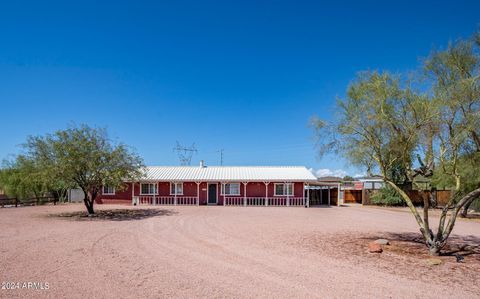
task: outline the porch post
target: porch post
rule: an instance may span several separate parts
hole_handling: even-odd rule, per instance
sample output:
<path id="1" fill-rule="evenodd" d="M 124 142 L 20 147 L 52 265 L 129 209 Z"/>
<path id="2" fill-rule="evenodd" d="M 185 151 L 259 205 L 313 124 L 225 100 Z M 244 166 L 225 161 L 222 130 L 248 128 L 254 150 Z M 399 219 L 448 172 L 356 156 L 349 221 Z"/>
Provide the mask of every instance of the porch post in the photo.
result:
<path id="1" fill-rule="evenodd" d="M 196 182 L 197 186 L 197 193 L 196 204 L 198 207 L 199 203 L 200 191 L 199 185 L 200 187 L 201 182 Z"/>
<path id="2" fill-rule="evenodd" d="M 306 184 L 304 183 L 302 183 L 302 189 L 303 187 L 302 191 L 303 189 L 302 196 L 302 201 L 304 205 L 305 206 L 306 206 L 305 195 L 305 188 Z"/>
<path id="3" fill-rule="evenodd" d="M 269 182 L 264 182 L 265 186 L 265 192 L 266 190 L 265 197 L 265 206 L 268 206 L 268 188 Z"/>
<path id="4" fill-rule="evenodd" d="M 287 192 L 287 202 L 286 203 L 287 207 L 290 206 L 290 201 L 289 192 Z M 286 188 L 288 183 L 285 183 L 285 190 Z M 293 185 L 292 187 L 292 192 L 293 190 Z"/>
<path id="5" fill-rule="evenodd" d="M 157 182 L 156 185 L 156 192 L 154 192 L 155 194 L 153 195 L 152 202 L 153 205 L 156 205 L 156 195 L 159 194 L 159 184 L 161 183 Z"/>
<path id="6" fill-rule="evenodd" d="M 134 194 L 134 190 L 135 182 L 132 181 L 132 205 L 136 204 L 134 202 L 134 196 L 135 198 Z"/>
<path id="7" fill-rule="evenodd" d="M 221 183 L 220 195 L 221 193 L 222 195 L 222 190 L 223 192 L 223 205 L 226 206 L 226 202 L 225 191 L 225 183 Z"/>
<path id="8" fill-rule="evenodd" d="M 306 207 L 309 207 L 310 203 L 310 191 L 309 184 L 307 184 L 308 189 L 307 190 L 307 196 L 306 203 Z"/>
<path id="9" fill-rule="evenodd" d="M 246 208 L 247 204 L 247 196 L 246 191 L 247 193 L 247 186 L 248 182 L 243 182 L 244 186 L 244 193 L 243 204 Z"/>
<path id="10" fill-rule="evenodd" d="M 174 205 L 177 205 L 177 189 L 176 182 L 172 183 L 175 184 L 174 191 L 175 189 L 174 198 Z M 170 187 L 171 189 L 171 186 Z"/>

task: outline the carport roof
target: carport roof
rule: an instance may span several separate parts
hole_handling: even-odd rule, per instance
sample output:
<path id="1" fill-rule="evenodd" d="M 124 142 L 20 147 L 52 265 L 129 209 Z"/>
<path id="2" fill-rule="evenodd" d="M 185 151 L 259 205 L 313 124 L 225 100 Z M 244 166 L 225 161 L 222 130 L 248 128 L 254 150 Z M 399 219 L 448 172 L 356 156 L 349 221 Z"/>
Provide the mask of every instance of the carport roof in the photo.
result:
<path id="1" fill-rule="evenodd" d="M 268 182 L 272 181 L 287 182 L 316 182 L 317 178 L 305 167 L 301 166 L 208 166 L 204 167 L 198 166 L 150 166 L 145 168 L 145 173 L 142 180 L 147 181 L 194 181 L 198 182 L 213 181 L 227 182 L 231 181 L 240 182 L 250 182 L 255 181 Z"/>

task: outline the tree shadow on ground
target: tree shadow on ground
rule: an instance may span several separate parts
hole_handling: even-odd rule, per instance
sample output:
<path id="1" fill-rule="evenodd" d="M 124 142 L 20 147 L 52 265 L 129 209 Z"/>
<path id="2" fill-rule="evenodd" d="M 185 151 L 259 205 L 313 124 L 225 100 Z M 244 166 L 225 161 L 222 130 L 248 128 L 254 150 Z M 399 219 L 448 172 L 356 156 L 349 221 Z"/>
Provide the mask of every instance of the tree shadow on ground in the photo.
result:
<path id="1" fill-rule="evenodd" d="M 463 236 L 454 235 L 449 237 L 447 243 L 440 254 L 443 256 L 450 256 L 459 255 L 466 256 L 470 255 L 480 257 L 480 237 L 474 236 L 473 235 Z M 381 238 L 385 238 L 392 242 L 397 242 L 403 245 L 403 249 L 404 253 L 416 254 L 420 250 L 426 252 L 426 246 L 422 236 L 420 233 L 388 233 L 382 234 Z"/>
<path id="2" fill-rule="evenodd" d="M 465 219 L 480 220 L 480 213 L 470 213 L 465 217 L 460 217 L 460 219 Z"/>
<path id="3" fill-rule="evenodd" d="M 56 214 L 51 214 L 48 216 L 59 218 L 77 221 L 128 221 L 141 220 L 154 217 L 165 216 L 171 216 L 177 214 L 177 212 L 171 210 L 161 209 L 115 209 L 113 210 L 97 210 L 94 215 L 89 216 L 86 212 L 82 211 L 71 212 Z"/>

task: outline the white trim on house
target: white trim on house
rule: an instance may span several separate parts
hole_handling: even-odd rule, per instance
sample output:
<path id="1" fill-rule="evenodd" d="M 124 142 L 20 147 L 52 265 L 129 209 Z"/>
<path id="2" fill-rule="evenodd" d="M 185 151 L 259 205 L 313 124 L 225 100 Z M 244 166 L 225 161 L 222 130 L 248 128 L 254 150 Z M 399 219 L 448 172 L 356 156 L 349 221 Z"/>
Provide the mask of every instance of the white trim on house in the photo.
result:
<path id="1" fill-rule="evenodd" d="M 102 195 L 115 195 L 116 189 L 115 191 L 115 187 L 111 187 L 107 185 L 104 185 L 102 188 Z M 107 192 L 105 192 L 106 189 L 104 188 L 107 188 Z"/>
<path id="2" fill-rule="evenodd" d="M 170 195 L 183 195 L 184 193 L 184 186 L 183 182 L 170 182 Z M 178 186 L 181 186 L 181 193 L 178 192 Z M 175 186 L 175 192 L 172 192 L 172 186 Z"/>
<path id="3" fill-rule="evenodd" d="M 240 196 L 241 194 L 240 187 L 240 183 L 224 183 L 222 184 L 221 185 L 221 196 Z M 228 195 L 225 191 L 226 184 L 227 185 L 237 185 L 238 186 L 237 191 L 238 189 L 238 193 L 230 193 L 231 191 L 230 186 L 229 187 L 229 191 Z"/>
<path id="4" fill-rule="evenodd" d="M 158 184 L 156 183 L 140 183 L 140 195 L 157 195 L 158 193 Z M 153 189 L 153 194 L 150 187 L 147 189 L 149 190 L 148 193 L 143 193 L 143 185 L 150 185 L 154 186 Z"/>
<path id="5" fill-rule="evenodd" d="M 294 194 L 294 183 L 274 183 L 274 196 L 293 196 Z M 283 194 L 277 194 L 277 185 L 283 185 Z M 292 188 L 287 188 L 288 185 L 292 186 L 290 187 Z M 290 190 L 290 192 L 286 192 L 286 190 Z"/>

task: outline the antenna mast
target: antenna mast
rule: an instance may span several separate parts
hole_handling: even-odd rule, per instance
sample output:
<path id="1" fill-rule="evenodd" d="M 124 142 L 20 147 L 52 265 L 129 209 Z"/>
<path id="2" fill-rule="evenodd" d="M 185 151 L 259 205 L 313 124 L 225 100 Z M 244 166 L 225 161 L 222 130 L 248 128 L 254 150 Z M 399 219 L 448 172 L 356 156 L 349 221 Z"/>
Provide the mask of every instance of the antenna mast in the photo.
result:
<path id="1" fill-rule="evenodd" d="M 218 152 L 220 153 L 220 165 L 223 166 L 224 148 L 223 150 L 223 148 L 217 151 Z"/>

